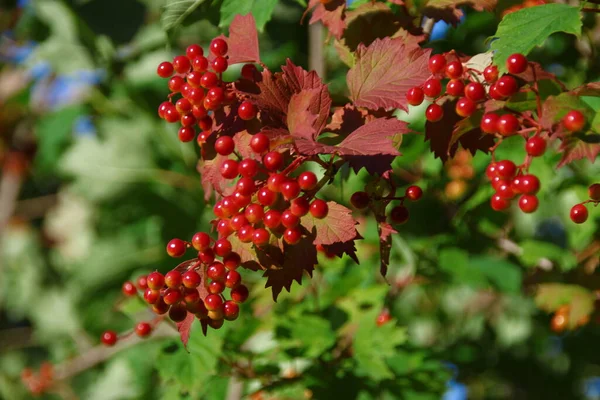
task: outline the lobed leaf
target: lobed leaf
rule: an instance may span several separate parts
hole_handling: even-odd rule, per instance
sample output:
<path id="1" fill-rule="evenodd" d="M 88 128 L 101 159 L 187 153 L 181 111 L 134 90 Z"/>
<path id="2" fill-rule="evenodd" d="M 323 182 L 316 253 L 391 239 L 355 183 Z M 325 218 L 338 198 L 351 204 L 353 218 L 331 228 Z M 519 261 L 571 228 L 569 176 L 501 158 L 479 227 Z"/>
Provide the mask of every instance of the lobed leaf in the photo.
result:
<path id="1" fill-rule="evenodd" d="M 356 236 L 356 231 L 355 226 L 357 222 L 352 216 L 351 210 L 335 202 L 331 201 L 327 202 L 329 210 L 326 218 L 320 219 L 314 218 L 310 213 L 301 218 L 301 223 L 305 228 L 315 236 L 314 245 L 331 245 L 337 242 L 346 242 L 354 240 Z"/>
<path id="2" fill-rule="evenodd" d="M 345 18 L 346 0 L 333 0 L 324 5 L 318 0 L 310 0 L 309 4 L 307 8 L 307 12 L 312 10 L 312 15 L 309 24 L 313 24 L 321 21 L 325 27 L 326 26 L 331 34 L 338 39 L 340 39 L 346 27 Z"/>
<path id="3" fill-rule="evenodd" d="M 255 20 L 252 14 L 242 15 L 238 14 L 233 20 L 229 28 L 229 37 L 226 38 L 228 45 L 228 61 L 230 65 L 238 63 L 249 62 L 255 63 L 260 62 L 259 46 L 258 39 L 258 34 Z"/>

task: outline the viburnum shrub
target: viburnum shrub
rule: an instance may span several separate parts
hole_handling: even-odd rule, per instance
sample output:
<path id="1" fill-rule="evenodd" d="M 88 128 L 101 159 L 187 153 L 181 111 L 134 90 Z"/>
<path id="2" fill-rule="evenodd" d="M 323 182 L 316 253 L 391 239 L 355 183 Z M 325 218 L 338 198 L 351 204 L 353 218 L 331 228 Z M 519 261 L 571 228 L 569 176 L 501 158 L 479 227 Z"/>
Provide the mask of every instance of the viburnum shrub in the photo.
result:
<path id="1" fill-rule="evenodd" d="M 205 333 L 208 327 L 216 329 L 238 317 L 241 305 L 250 295 L 238 268 L 262 272 L 275 301 L 283 288 L 289 290 L 294 280 L 300 283 L 305 272 L 310 276 L 317 262 L 318 249 L 331 257 L 348 255 L 357 261 L 354 241 L 362 239 L 356 230 L 358 209 L 374 214 L 380 238 L 380 274 L 386 275 L 390 257 L 391 235 L 410 218 L 411 203 L 425 195 L 417 183 L 404 188 L 391 169 L 404 135 L 415 133 L 393 112 L 425 103 L 425 138 L 435 156 L 445 163 L 454 158 L 460 148 L 474 156 L 479 152 L 493 155 L 485 173 L 494 190 L 489 205 L 496 211 L 508 210 L 514 202 L 523 213 L 535 213 L 540 201 L 536 195 L 543 182 L 528 170 L 546 151 L 561 153 L 557 168 L 587 156 L 592 162 L 600 151 L 596 113 L 581 97 L 600 96 L 600 84 L 591 83 L 569 90 L 552 74 L 520 53 L 507 53 L 504 41 L 492 52 L 470 56 L 451 51 L 437 54 L 419 45 L 424 36 L 379 37 L 358 45 L 351 58 L 347 81 L 350 102 L 335 107 L 327 87 L 315 71 L 309 72 L 288 60 L 279 72 L 273 72 L 260 62 L 256 25 L 252 15 L 236 16 L 231 24 L 229 37 L 214 37 L 207 49 L 192 43 L 184 53 L 158 65 L 156 74 L 165 79 L 170 93 L 158 109 L 158 117 L 179 126 L 178 139 L 201 146 L 198 166 L 207 201 L 214 199 L 212 229 L 185 239 L 172 239 L 167 246 L 167 254 L 178 259 L 192 252 L 193 256 L 164 275 L 155 271 L 145 277 L 146 285 L 125 282 L 122 292 L 129 297 L 138 293 L 158 316 L 153 322 L 139 322 L 133 331 L 142 338 L 151 334 L 154 325 L 166 316 L 176 323 L 185 344 L 193 321 L 199 320 Z M 353 193 L 348 201 L 355 211 L 341 204 L 318 197 L 322 188 L 333 183 L 337 173 L 346 166 L 356 172 L 364 168 L 373 176 L 364 190 Z M 334 15 L 345 7 L 343 2 L 321 1 L 312 17 L 323 20 L 334 36 L 341 21 Z M 522 160 L 498 159 L 495 151 L 514 136 L 521 140 L 525 155 Z M 590 199 L 573 207 L 570 217 L 579 224 L 588 219 L 587 203 L 599 204 L 600 190 L 597 183 L 589 188 Z M 235 81 L 225 81 L 222 74 L 234 64 L 243 64 L 240 76 Z M 111 347 L 118 339 L 114 332 L 106 331 L 101 340 Z M 389 320 L 389 312 L 383 312 L 376 322 L 381 325 Z"/>

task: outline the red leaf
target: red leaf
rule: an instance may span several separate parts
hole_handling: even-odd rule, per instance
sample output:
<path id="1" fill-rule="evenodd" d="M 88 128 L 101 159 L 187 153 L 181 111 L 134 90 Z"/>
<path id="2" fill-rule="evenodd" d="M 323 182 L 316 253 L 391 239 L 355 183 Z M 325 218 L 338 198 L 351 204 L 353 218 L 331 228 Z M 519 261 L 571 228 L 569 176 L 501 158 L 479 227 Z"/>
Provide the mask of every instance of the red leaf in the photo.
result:
<path id="1" fill-rule="evenodd" d="M 323 144 L 309 139 L 301 138 L 294 141 L 297 151 L 301 154 L 306 155 L 329 154 L 337 153 L 336 152 L 338 148 L 334 146 Z"/>
<path id="2" fill-rule="evenodd" d="M 564 138 L 559 149 L 563 154 L 561 159 L 557 166 L 559 168 L 576 160 L 587 158 L 593 163 L 600 152 L 600 144 L 596 143 L 588 143 L 574 136 Z"/>
<path id="3" fill-rule="evenodd" d="M 366 111 L 358 109 L 351 104 L 347 104 L 346 106 L 336 109 L 331 118 L 330 122 L 326 127 L 327 131 L 342 134 L 348 134 L 354 131 L 366 123 L 366 119 L 368 115 Z"/>
<path id="4" fill-rule="evenodd" d="M 182 321 L 177 323 L 177 328 L 180 334 L 180 338 L 185 348 L 186 347 L 190 336 L 190 332 L 192 328 L 193 323 L 196 318 L 194 314 L 188 312 L 186 318 Z"/>
<path id="5" fill-rule="evenodd" d="M 428 64 L 430 49 L 425 50 L 407 45 L 403 39 L 384 38 L 375 40 L 369 47 L 359 45 L 356 52 L 356 63 L 349 71 L 347 75 L 347 81 L 350 92 L 350 96 L 355 105 L 372 109 L 385 108 L 383 109 L 398 108 L 407 109 L 406 93 L 410 88 L 422 84 L 430 75 Z"/>
<path id="6" fill-rule="evenodd" d="M 321 4 L 319 0 L 310 0 L 307 11 L 314 8 L 312 16 L 309 22 L 311 24 L 321 21 L 328 29 L 331 34 L 338 39 L 340 39 L 344 31 L 346 25 L 344 19 L 344 13 L 346 4 L 345 0 L 333 0 L 326 4 Z"/>
<path id="7" fill-rule="evenodd" d="M 228 47 L 228 61 L 230 65 L 245 62 L 260 62 L 258 36 L 255 20 L 252 14 L 248 14 L 244 16 L 237 15 L 230 24 L 229 31 L 229 38 L 227 39 Z"/>
<path id="8" fill-rule="evenodd" d="M 383 118 L 378 118 L 360 127 L 352 133 L 340 143 L 338 153 L 341 155 L 360 156 L 367 155 L 400 155 L 394 143 L 396 138 L 400 135 L 409 132 L 406 122 L 393 118 L 389 119 Z"/>
<path id="9" fill-rule="evenodd" d="M 271 287 L 274 301 L 277 301 L 278 296 L 284 287 L 289 292 L 294 281 L 301 284 L 304 271 L 306 271 L 310 277 L 317 262 L 317 251 L 310 238 L 304 237 L 298 244 L 290 246 L 286 244 L 284 246 L 284 259 L 279 269 L 270 269 L 266 270 L 263 276 L 268 278 L 264 288 Z"/>
<path id="10" fill-rule="evenodd" d="M 310 89 L 308 90 L 303 90 L 295 94 L 291 97 L 288 109 L 287 122 L 289 132 L 296 138 L 302 138 L 310 140 L 315 140 L 318 133 L 313 126 L 318 116 L 308 111 L 318 93 L 318 89 Z"/>
<path id="11" fill-rule="evenodd" d="M 255 271 L 262 269 L 260 265 L 257 260 L 256 252 L 254 248 L 252 243 L 244 243 L 240 241 L 236 235 L 231 235 L 228 239 L 232 246 L 232 251 L 240 255 L 241 264 L 244 268 L 249 269 Z"/>
<path id="12" fill-rule="evenodd" d="M 387 274 L 387 273 L 391 251 L 392 241 L 391 233 L 392 234 L 397 232 L 391 225 L 384 221 L 380 221 L 378 227 L 379 234 L 380 240 L 380 273 L 384 278 Z"/>
<path id="13" fill-rule="evenodd" d="M 322 219 L 314 218 L 310 213 L 301 218 L 301 223 L 307 230 L 315 235 L 314 245 L 330 245 L 339 242 L 345 242 L 353 240 L 356 236 L 356 231 L 355 226 L 357 222 L 352 216 L 351 210 L 335 202 L 331 201 L 327 202 L 329 209 L 327 217 Z"/>
<path id="14" fill-rule="evenodd" d="M 204 191 L 204 195 L 206 202 L 210 199 L 213 189 L 222 196 L 230 195 L 234 189 L 230 180 L 224 180 L 220 172 L 220 168 L 223 162 L 230 157 L 219 155 L 217 154 L 214 159 L 208 160 L 200 159 L 198 163 L 198 170 L 201 176 L 201 181 Z"/>
<path id="15" fill-rule="evenodd" d="M 592 82 L 583 85 L 572 90 L 569 92 L 580 96 L 593 96 L 597 97 L 600 96 L 600 82 Z"/>
<path id="16" fill-rule="evenodd" d="M 354 239 L 349 241 L 343 242 L 337 242 L 330 245 L 323 245 L 324 249 L 328 255 L 334 255 L 341 258 L 345 255 L 347 255 L 351 258 L 358 264 L 360 264 L 359 260 L 356 254 L 355 240 L 364 239 L 356 230 Z"/>

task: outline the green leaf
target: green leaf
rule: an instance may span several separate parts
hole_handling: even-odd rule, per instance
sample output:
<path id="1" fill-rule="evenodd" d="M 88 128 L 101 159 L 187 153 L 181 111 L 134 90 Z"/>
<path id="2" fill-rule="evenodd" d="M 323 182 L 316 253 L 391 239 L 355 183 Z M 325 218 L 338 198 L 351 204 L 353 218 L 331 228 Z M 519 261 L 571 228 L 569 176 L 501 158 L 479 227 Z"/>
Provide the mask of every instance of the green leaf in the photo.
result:
<path id="1" fill-rule="evenodd" d="M 271 18 L 274 9 L 277 3 L 277 0 L 224 0 L 220 10 L 220 18 L 219 27 L 225 27 L 229 25 L 236 15 L 245 15 L 251 12 L 256 21 L 256 26 L 259 31 L 263 31 L 265 25 Z"/>
<path id="2" fill-rule="evenodd" d="M 161 23 L 165 31 L 172 31 L 181 25 L 189 15 L 193 13 L 205 0 L 169 0 L 164 7 L 161 17 Z"/>
<path id="3" fill-rule="evenodd" d="M 542 45 L 551 34 L 558 32 L 563 32 L 580 36 L 582 25 L 579 7 L 562 4 L 546 4 L 538 6 L 527 8 L 508 14 L 502 19 L 494 36 L 495 40 L 491 44 L 491 49 L 495 52 L 494 61 L 501 72 L 506 72 L 505 62 L 511 54 L 520 53 L 527 55 L 534 47 Z"/>
<path id="4" fill-rule="evenodd" d="M 567 271 L 577 266 L 577 259 L 570 251 L 563 249 L 551 243 L 532 240 L 527 240 L 521 244 L 522 253 L 519 256 L 520 261 L 528 267 L 533 267 L 537 266 L 542 258 L 546 258 L 558 262 L 562 271 Z"/>
<path id="5" fill-rule="evenodd" d="M 521 288 L 522 274 L 518 266 L 505 260 L 484 256 L 481 257 L 473 257 L 470 261 L 470 267 L 477 270 L 486 277 L 489 282 L 499 290 L 503 292 L 514 293 L 519 293 Z"/>
<path id="6" fill-rule="evenodd" d="M 289 333 L 289 337 L 283 338 L 279 340 L 282 347 L 288 349 L 295 349 L 300 348 L 304 350 L 303 355 L 308 358 L 317 358 L 328 349 L 335 344 L 336 338 L 329 322 L 321 317 L 310 315 L 302 315 L 297 318 L 291 319 L 286 319 L 278 325 L 285 328 L 286 333 Z"/>
<path id="7" fill-rule="evenodd" d="M 537 109 L 536 94 L 532 91 L 528 91 L 524 92 L 519 92 L 513 96 L 507 101 L 506 105 L 511 109 L 522 112 L 523 111 L 532 111 Z M 563 91 L 556 81 L 552 80 L 542 80 L 538 82 L 538 89 L 542 101 L 549 97 L 558 95 Z"/>

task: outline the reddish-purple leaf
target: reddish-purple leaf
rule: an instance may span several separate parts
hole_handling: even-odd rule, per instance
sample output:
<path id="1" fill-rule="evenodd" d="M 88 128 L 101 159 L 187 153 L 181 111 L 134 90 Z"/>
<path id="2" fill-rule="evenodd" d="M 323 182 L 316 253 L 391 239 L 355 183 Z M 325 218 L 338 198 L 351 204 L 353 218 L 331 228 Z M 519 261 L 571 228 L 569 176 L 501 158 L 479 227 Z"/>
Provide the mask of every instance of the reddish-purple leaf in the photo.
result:
<path id="1" fill-rule="evenodd" d="M 422 84 L 430 75 L 428 64 L 430 49 L 425 50 L 406 45 L 405 40 L 387 38 L 375 40 L 369 47 L 359 45 L 356 52 L 356 64 L 348 71 L 347 80 L 350 96 L 356 106 L 364 107 L 375 110 L 381 108 L 387 109 L 396 108 L 407 109 L 406 93 L 410 88 Z"/>
<path id="2" fill-rule="evenodd" d="M 290 245 L 284 244 L 283 261 L 277 270 L 274 268 L 266 270 L 263 276 L 268 278 L 264 288 L 272 287 L 273 300 L 276 301 L 278 296 L 284 287 L 289 292 L 294 281 L 302 284 L 302 277 L 305 271 L 311 276 L 317 262 L 317 251 L 310 238 L 304 237 L 298 244 L 289 246 Z"/>
<path id="3" fill-rule="evenodd" d="M 366 123 L 366 121 L 368 114 L 366 111 L 358 109 L 351 104 L 347 104 L 346 106 L 338 108 L 334 111 L 330 122 L 326 127 L 327 131 L 330 132 L 347 135 L 354 131 Z"/>
<path id="4" fill-rule="evenodd" d="M 219 194 L 223 196 L 233 193 L 234 187 L 230 181 L 223 178 L 220 172 L 220 168 L 223 162 L 230 157 L 220 155 L 216 155 L 214 159 L 206 160 L 200 159 L 198 163 L 198 170 L 201 176 L 201 181 L 204 191 L 204 195 L 206 202 L 210 199 L 213 189 Z"/>
<path id="5" fill-rule="evenodd" d="M 352 133 L 339 144 L 338 154 L 350 156 L 379 155 L 400 155 L 396 147 L 395 143 L 399 141 L 402 134 L 410 132 L 406 122 L 393 118 L 388 119 L 384 118 L 378 118 L 360 127 Z"/>
<path id="6" fill-rule="evenodd" d="M 594 114 L 586 103 L 581 100 L 579 96 L 571 93 L 563 93 L 557 96 L 549 96 L 542 105 L 542 116 L 540 119 L 540 123 L 544 129 L 553 131 L 553 125 L 557 124 L 570 110 L 577 110 L 583 113 L 588 119 L 593 117 Z M 558 133 L 561 133 L 565 130 L 559 128 Z"/>
<path id="7" fill-rule="evenodd" d="M 321 21 L 328 29 L 331 34 L 338 39 L 340 39 L 344 31 L 346 25 L 344 19 L 345 18 L 344 13 L 346 5 L 345 0 L 333 0 L 326 4 L 321 4 L 320 0 L 310 0 L 307 10 L 308 11 L 314 8 L 311 18 L 309 22 L 311 24 Z"/>
<path id="8" fill-rule="evenodd" d="M 228 61 L 230 65 L 245 62 L 260 62 L 258 36 L 255 20 L 252 14 L 248 14 L 244 16 L 237 15 L 230 24 L 229 31 L 229 38 L 227 38 L 228 48 Z"/>
<path id="9" fill-rule="evenodd" d="M 560 149 L 562 156 L 557 166 L 559 168 L 574 161 L 586 158 L 593 163 L 600 152 L 600 144 L 596 143 L 588 143 L 575 136 L 569 136 L 564 138 L 561 144 Z"/>
<path id="10" fill-rule="evenodd" d="M 303 138 L 309 140 L 315 140 L 319 132 L 317 132 L 313 126 L 318 116 L 310 111 L 310 107 L 314 100 L 318 94 L 318 89 L 305 89 L 295 94 L 291 97 L 288 109 L 287 122 L 289 131 L 294 138 Z"/>
<path id="11" fill-rule="evenodd" d="M 356 249 L 355 240 L 363 238 L 356 231 L 356 236 L 354 240 L 343 242 L 337 242 L 330 245 L 322 245 L 327 255 L 333 255 L 341 258 L 345 255 L 347 255 L 358 264 L 360 264 L 359 260 L 356 254 Z"/>
<path id="12" fill-rule="evenodd" d="M 188 312 L 186 318 L 182 321 L 177 323 L 176 325 L 180 335 L 180 339 L 186 349 L 188 343 L 192 326 L 196 318 L 194 314 Z"/>
<path id="13" fill-rule="evenodd" d="M 314 218 L 310 213 L 301 218 L 301 223 L 307 230 L 315 235 L 314 245 L 330 245 L 337 242 L 346 242 L 352 240 L 356 237 L 356 231 L 355 226 L 357 222 L 352 216 L 351 210 L 335 202 L 331 201 L 327 202 L 329 209 L 326 218 L 320 219 Z"/>
<path id="14" fill-rule="evenodd" d="M 302 138 L 298 138 L 294 142 L 296 149 L 300 154 L 306 155 L 329 154 L 337 153 L 338 147 L 324 144 L 308 139 Z"/>
<path id="15" fill-rule="evenodd" d="M 580 96 L 593 96 L 597 97 L 600 96 L 600 82 L 591 82 L 578 87 L 569 92 Z"/>
<path id="16" fill-rule="evenodd" d="M 380 221 L 378 227 L 380 242 L 380 273 L 384 278 L 387 274 L 391 252 L 392 240 L 391 234 L 398 233 L 391 225 L 384 221 Z"/>

